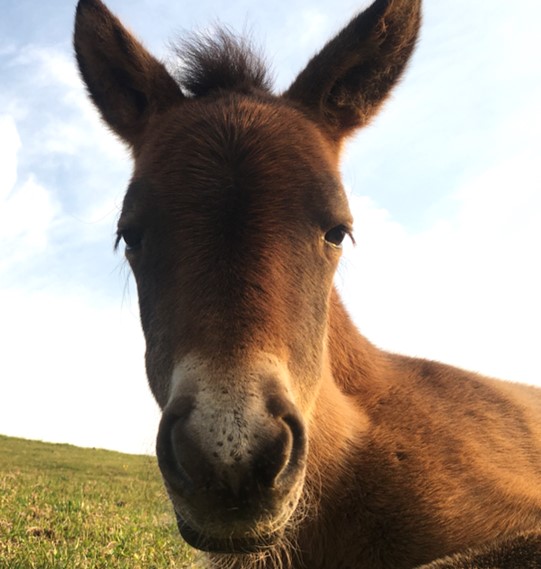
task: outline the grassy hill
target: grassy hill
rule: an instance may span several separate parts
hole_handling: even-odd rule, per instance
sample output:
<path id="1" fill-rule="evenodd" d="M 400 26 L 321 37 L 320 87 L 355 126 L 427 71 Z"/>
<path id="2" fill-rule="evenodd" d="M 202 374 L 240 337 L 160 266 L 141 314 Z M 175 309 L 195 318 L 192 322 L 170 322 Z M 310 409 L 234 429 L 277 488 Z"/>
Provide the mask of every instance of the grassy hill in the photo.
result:
<path id="1" fill-rule="evenodd" d="M 173 515 L 160 479 L 155 459 L 147 456 L 136 456 L 101 450 L 23 440 L 0 435 L 0 569 L 163 569 L 184 569 L 192 567 L 190 552 L 179 537 Z"/>

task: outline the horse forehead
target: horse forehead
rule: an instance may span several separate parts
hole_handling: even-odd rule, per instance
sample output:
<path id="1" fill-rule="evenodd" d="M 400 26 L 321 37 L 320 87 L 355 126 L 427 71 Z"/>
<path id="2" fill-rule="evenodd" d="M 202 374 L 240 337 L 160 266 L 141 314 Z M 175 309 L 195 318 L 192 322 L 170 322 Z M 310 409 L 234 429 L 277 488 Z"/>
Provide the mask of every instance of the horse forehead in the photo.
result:
<path id="1" fill-rule="evenodd" d="M 312 177 L 338 178 L 337 159 L 328 141 L 315 125 L 301 113 L 277 100 L 261 101 L 253 100 L 249 97 L 230 96 L 212 101 L 190 101 L 157 120 L 148 141 L 143 150 L 139 170 L 151 171 L 155 176 L 166 176 L 172 179 L 175 175 L 187 182 L 209 186 L 224 183 L 229 179 L 231 183 L 279 180 L 283 183 L 287 181 L 296 186 L 301 182 Z"/>
<path id="2" fill-rule="evenodd" d="M 143 208 L 163 215 L 163 222 L 199 219 L 201 223 L 243 224 L 248 220 L 280 226 L 303 220 L 326 225 L 331 218 L 348 217 L 349 208 L 341 185 L 336 157 L 326 138 L 308 118 L 278 101 L 262 102 L 233 96 L 228 99 L 208 102 L 191 101 L 157 122 L 136 169 L 135 178 L 146 179 L 149 191 L 144 200 Z"/>

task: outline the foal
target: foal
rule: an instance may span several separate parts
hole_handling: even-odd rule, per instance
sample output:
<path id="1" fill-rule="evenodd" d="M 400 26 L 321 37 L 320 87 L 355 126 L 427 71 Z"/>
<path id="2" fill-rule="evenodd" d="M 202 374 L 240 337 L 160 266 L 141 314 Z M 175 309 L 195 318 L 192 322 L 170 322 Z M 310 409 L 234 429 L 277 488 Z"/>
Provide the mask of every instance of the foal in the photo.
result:
<path id="1" fill-rule="evenodd" d="M 80 70 L 91 97 L 107 123 L 131 148 L 135 167 L 117 227 L 137 283 L 141 317 L 147 345 L 146 364 L 150 387 L 163 412 L 157 443 L 158 461 L 184 540 L 207 553 L 210 567 L 317 569 L 408 569 L 450 555 L 430 564 L 430 568 L 541 567 L 541 392 L 533 388 L 496 381 L 438 363 L 395 355 L 377 349 L 354 328 L 332 284 L 343 239 L 352 233 L 352 219 L 339 176 L 338 161 L 343 140 L 373 117 L 404 70 L 416 42 L 420 19 L 420 0 L 376 0 L 313 58 L 283 95 L 273 95 L 262 62 L 239 41 L 223 33 L 215 40 L 200 40 L 182 47 L 183 64 L 174 77 L 140 45 L 99 0 L 79 0 L 74 41 Z"/>

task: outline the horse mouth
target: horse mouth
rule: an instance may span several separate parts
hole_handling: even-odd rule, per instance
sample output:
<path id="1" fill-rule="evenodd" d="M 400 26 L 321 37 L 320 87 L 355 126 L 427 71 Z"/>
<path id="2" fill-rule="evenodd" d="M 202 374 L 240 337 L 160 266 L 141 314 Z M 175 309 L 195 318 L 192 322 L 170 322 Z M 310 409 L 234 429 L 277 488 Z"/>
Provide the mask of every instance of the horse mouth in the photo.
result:
<path id="1" fill-rule="evenodd" d="M 280 536 L 278 532 L 267 535 L 242 536 L 238 537 L 221 537 L 211 536 L 193 528 L 175 511 L 178 529 L 181 536 L 189 545 L 199 550 L 216 554 L 249 554 L 262 552 L 274 546 L 278 541 Z"/>

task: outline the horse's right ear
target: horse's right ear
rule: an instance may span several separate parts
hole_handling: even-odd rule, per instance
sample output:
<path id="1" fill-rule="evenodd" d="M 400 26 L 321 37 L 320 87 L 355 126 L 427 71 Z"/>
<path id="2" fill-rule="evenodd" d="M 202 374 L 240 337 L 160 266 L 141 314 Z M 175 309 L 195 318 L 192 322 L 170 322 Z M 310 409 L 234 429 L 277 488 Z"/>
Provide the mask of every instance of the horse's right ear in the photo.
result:
<path id="1" fill-rule="evenodd" d="M 355 129 L 365 125 L 374 115 L 400 77 L 415 45 L 420 23 L 420 10 L 421 0 L 377 0 L 361 13 L 314 57 L 283 96 L 295 103 L 324 129 L 337 145 Z"/>
<path id="2" fill-rule="evenodd" d="M 162 111 L 183 99 L 181 90 L 162 64 L 151 55 L 124 27 L 100 0 L 79 0 L 77 8 L 74 37 L 74 46 L 80 71 L 91 97 L 109 126 L 122 138 L 132 146 L 136 146 L 151 114 Z"/>

